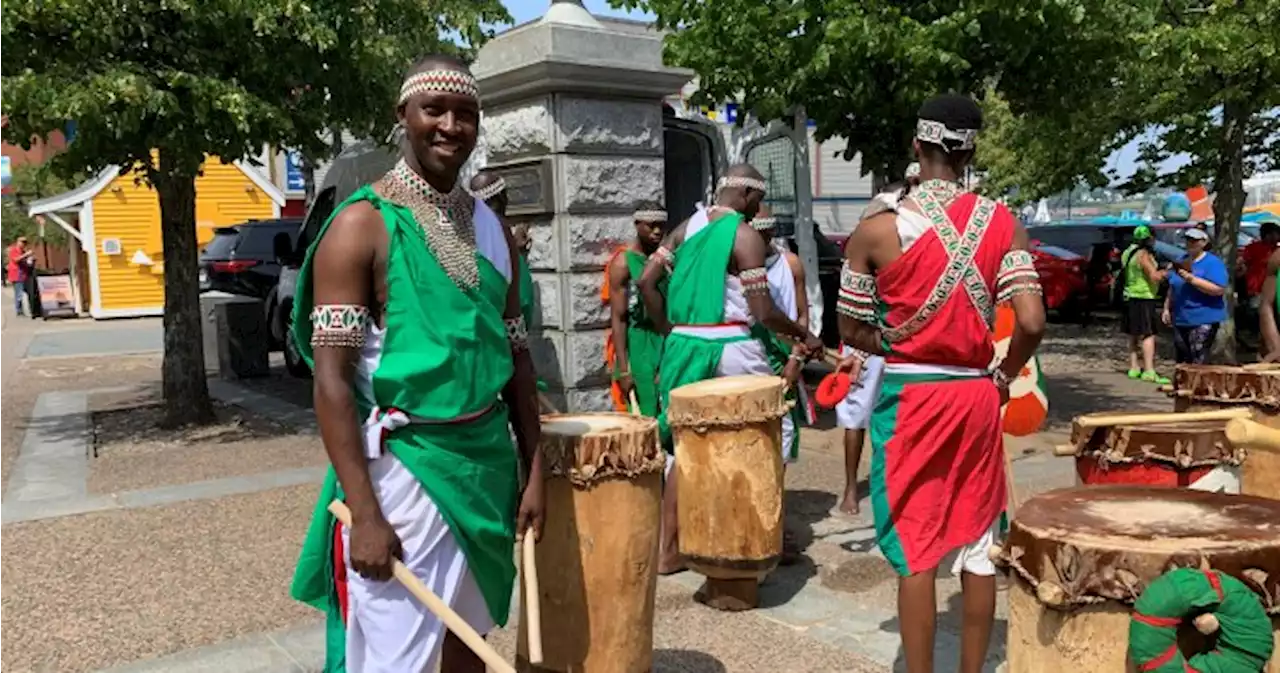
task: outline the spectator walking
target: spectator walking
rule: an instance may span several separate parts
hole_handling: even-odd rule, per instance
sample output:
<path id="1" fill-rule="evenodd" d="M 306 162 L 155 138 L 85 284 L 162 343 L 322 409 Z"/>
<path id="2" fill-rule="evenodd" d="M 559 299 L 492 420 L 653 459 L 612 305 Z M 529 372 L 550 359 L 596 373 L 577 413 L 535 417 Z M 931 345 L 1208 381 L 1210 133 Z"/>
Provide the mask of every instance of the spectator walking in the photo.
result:
<path id="1" fill-rule="evenodd" d="M 1129 378 L 1165 385 L 1170 380 L 1157 374 L 1154 363 L 1159 302 L 1158 291 L 1167 273 L 1158 269 L 1153 250 L 1155 240 L 1150 228 L 1143 224 L 1134 229 L 1132 244 L 1120 255 L 1124 282 L 1125 310 L 1122 315 L 1122 328 L 1129 337 Z"/>
<path id="2" fill-rule="evenodd" d="M 1200 229 L 1189 229 L 1184 234 L 1188 255 L 1174 267 L 1175 274 L 1169 277 L 1170 290 L 1166 298 L 1162 319 L 1165 324 L 1173 326 L 1177 363 L 1206 363 L 1220 324 L 1226 317 L 1225 292 L 1231 280 L 1223 260 L 1207 251 L 1209 235 Z"/>

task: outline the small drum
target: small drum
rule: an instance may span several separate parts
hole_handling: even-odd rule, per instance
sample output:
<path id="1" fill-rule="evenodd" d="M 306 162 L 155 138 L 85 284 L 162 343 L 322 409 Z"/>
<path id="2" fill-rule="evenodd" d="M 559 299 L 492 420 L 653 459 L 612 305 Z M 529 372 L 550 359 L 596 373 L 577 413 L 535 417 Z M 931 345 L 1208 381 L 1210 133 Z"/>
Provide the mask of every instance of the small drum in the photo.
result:
<path id="1" fill-rule="evenodd" d="M 735 376 L 716 378 L 673 389 L 667 412 L 675 441 L 678 497 L 679 549 L 689 567 L 707 578 L 707 583 L 696 599 L 724 611 L 749 609 L 758 605 L 758 582 L 778 565 L 782 550 L 783 530 L 783 468 L 781 452 L 781 419 L 789 410 L 783 379 L 771 376 Z"/>
<path id="2" fill-rule="evenodd" d="M 662 475 L 665 462 L 654 419 L 615 413 L 557 414 L 543 416 L 540 448 L 544 461 L 546 518 L 543 538 L 536 547 L 541 603 L 544 662 L 538 666 L 530 665 L 523 611 L 518 636 L 517 670 L 525 672 L 647 673 L 652 670 L 653 630 Z"/>
<path id="3" fill-rule="evenodd" d="M 1008 640 L 1008 673 L 1064 673 L 1136 671 L 1128 656 L 1132 604 L 1152 583 L 1173 568 L 1184 567 L 1215 571 L 1240 581 L 1259 598 L 1262 610 L 1256 610 L 1264 631 L 1269 617 L 1273 639 L 1280 643 L 1280 502 L 1250 496 L 1135 486 L 1100 486 L 1054 490 L 1029 499 L 1017 512 L 1004 547 L 992 550 L 996 563 L 1010 569 Z M 1204 638 L 1191 629 L 1177 631 L 1183 648 L 1204 646 Z M 1265 673 L 1280 673 L 1280 657 L 1273 657 Z"/>
<path id="4" fill-rule="evenodd" d="M 1225 436 L 1225 420 L 1211 420 L 1125 425 L 1095 426 L 1084 420 L 1114 415 L 1107 413 L 1078 416 L 1072 425 L 1071 443 L 1075 450 L 1076 469 L 1080 484 L 1127 484 L 1172 487 L 1187 487 L 1203 490 L 1233 493 L 1240 492 L 1239 467 L 1244 450 L 1233 447 Z"/>
<path id="5" fill-rule="evenodd" d="M 1255 421 L 1269 427 L 1280 429 L 1280 364 L 1263 364 L 1239 366 L 1179 364 L 1175 369 L 1173 397 L 1176 411 L 1196 411 L 1245 406 L 1251 409 Z M 1247 451 L 1240 471 L 1241 477 L 1240 493 L 1280 499 L 1280 453 L 1260 448 Z"/>

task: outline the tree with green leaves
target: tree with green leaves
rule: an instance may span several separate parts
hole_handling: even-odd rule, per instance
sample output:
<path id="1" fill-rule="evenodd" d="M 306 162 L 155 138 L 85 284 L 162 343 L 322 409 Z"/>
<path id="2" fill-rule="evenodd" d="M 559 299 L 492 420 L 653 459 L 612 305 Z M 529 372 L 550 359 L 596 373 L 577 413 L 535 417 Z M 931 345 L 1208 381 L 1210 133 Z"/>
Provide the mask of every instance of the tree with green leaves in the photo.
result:
<path id="1" fill-rule="evenodd" d="M 1087 68 L 1068 68 L 1054 78 L 1077 93 L 1070 99 L 1057 102 L 1037 100 L 1034 86 L 1016 90 L 1001 85 L 1001 94 L 1009 99 L 1006 111 L 988 101 L 997 132 L 986 138 L 979 157 L 990 178 L 989 188 L 998 193 L 1017 188 L 1017 194 L 1033 198 L 1083 184 L 1100 185 L 1125 177 L 1103 172 L 1108 155 L 1139 138 L 1139 169 L 1120 186 L 1127 192 L 1140 192 L 1156 187 L 1188 188 L 1204 183 L 1214 194 L 1214 250 L 1231 268 L 1235 267 L 1239 227 L 1245 198 L 1243 180 L 1254 172 L 1280 168 L 1280 0 L 1165 0 L 1136 6 L 1144 11 L 1135 14 L 1130 6 L 1107 2 L 1087 18 L 1094 31 L 1122 30 L 1128 38 L 1115 50 L 1096 54 Z M 1234 328 L 1230 316 L 1217 342 L 1225 359 L 1234 359 Z M 1063 31 L 1061 49 L 1081 51 L 1072 31 Z M 1018 81 L 1033 81 L 1038 74 L 1033 72 Z"/>
<path id="2" fill-rule="evenodd" d="M 2 69 L 3 106 L 9 119 L 5 139 L 21 145 L 75 120 L 78 136 L 52 164 L 65 174 L 116 165 L 137 175 L 157 190 L 161 207 L 165 284 L 163 391 L 167 424 L 208 423 L 213 417 L 204 371 L 198 294 L 194 180 L 208 156 L 227 161 L 258 155 L 264 146 L 292 147 L 319 157 L 325 152 L 324 130 L 341 127 L 360 137 L 384 137 L 394 121 L 392 109 L 405 67 L 422 54 L 461 51 L 449 36 L 474 49 L 488 36 L 483 26 L 510 20 L 498 0 L 318 0 L 302 3 L 285 0 L 128 0 L 122 2 L 16 0 L 2 4 L 0 37 L 6 46 Z"/>
<path id="3" fill-rule="evenodd" d="M 909 152 L 919 106 L 930 96 L 946 91 L 980 95 L 993 83 L 1017 85 L 1015 78 L 1000 75 L 1028 69 L 1037 59 L 1065 57 L 1067 51 L 1053 47 L 1059 31 L 1087 23 L 1086 16 L 1093 6 L 1105 5 L 1105 0 L 1078 0 L 1018 2 L 1011 0 L 948 0 L 929 2 L 868 3 L 857 0 L 716 0 L 610 0 L 614 6 L 645 9 L 656 14 L 658 28 L 670 30 L 665 43 L 666 59 L 673 65 L 688 67 L 698 73 L 698 104 L 735 100 L 762 120 L 788 119 L 788 110 L 800 103 L 816 125 L 817 139 L 845 138 L 845 160 L 861 154 L 861 168 L 888 182 L 900 178 L 912 159 Z M 1104 52 L 1123 40 L 1123 34 L 1093 32 L 1072 45 L 1074 50 Z M 1051 96 L 1070 96 L 1050 78 L 1038 86 Z"/>
<path id="4" fill-rule="evenodd" d="M 23 163 L 13 168 L 8 194 L 0 208 L 3 230 L 0 239 L 7 243 L 22 235 L 34 242 L 42 241 L 57 246 L 66 245 L 69 237 L 61 227 L 53 223 L 46 223 L 42 237 L 38 223 L 27 215 L 26 206 L 32 201 L 65 192 L 83 180 L 83 175 L 76 174 L 67 179 L 61 176 L 47 164 Z"/>

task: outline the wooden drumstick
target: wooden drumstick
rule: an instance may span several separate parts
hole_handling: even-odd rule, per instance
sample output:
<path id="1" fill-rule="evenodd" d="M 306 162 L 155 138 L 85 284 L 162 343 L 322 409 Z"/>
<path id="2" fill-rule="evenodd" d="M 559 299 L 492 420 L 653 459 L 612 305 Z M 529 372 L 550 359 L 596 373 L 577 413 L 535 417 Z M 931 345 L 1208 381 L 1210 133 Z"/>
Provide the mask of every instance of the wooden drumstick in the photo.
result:
<path id="1" fill-rule="evenodd" d="M 559 413 L 558 410 L 545 394 L 540 391 L 537 392 L 537 397 L 539 404 L 545 412 L 554 413 Z"/>
<path id="2" fill-rule="evenodd" d="M 508 663 L 461 617 L 429 589 L 398 559 L 393 559 L 393 575 L 401 584 L 443 622 L 447 628 L 451 631 L 489 667 L 499 673 L 515 673 L 515 669 Z M 344 502 L 335 499 L 328 505 L 328 509 L 344 526 L 351 527 L 351 514 Z"/>
<path id="3" fill-rule="evenodd" d="M 1152 424 L 1217 420 L 1252 419 L 1252 412 L 1246 407 L 1235 408 L 1208 411 L 1188 412 L 1160 412 L 1125 414 L 1082 416 L 1073 420 L 1076 425 L 1083 428 L 1090 428 L 1120 425 Z"/>
<path id="4" fill-rule="evenodd" d="M 1250 448 L 1257 448 L 1272 451 L 1280 451 L 1280 431 L 1246 419 L 1233 419 L 1226 425 L 1225 432 L 1228 439 L 1232 444 Z"/>
<path id="5" fill-rule="evenodd" d="M 641 415 L 640 407 L 638 402 L 639 401 L 633 388 L 629 393 L 629 401 L 631 406 L 632 414 L 637 416 Z"/>
<path id="6" fill-rule="evenodd" d="M 1077 455 L 1077 449 L 1074 445 L 1068 444 L 1064 444 L 1060 445 L 1056 445 L 1053 449 L 1053 454 L 1060 457 L 1073 456 Z"/>
<path id="7" fill-rule="evenodd" d="M 524 576 L 525 594 L 524 598 L 526 614 L 528 618 L 527 635 L 529 659 L 531 664 L 537 665 L 543 663 L 543 644 L 541 628 L 541 618 L 539 586 L 535 554 L 535 535 L 530 531 L 525 533 L 522 542 L 522 572 Z"/>

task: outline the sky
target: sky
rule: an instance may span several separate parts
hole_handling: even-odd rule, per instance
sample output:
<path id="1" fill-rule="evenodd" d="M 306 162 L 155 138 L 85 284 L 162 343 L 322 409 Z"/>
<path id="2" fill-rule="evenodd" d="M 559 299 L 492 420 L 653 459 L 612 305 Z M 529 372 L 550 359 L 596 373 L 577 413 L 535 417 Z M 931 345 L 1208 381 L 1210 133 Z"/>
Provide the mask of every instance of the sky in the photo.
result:
<path id="1" fill-rule="evenodd" d="M 503 0 L 503 4 L 512 16 L 517 25 L 542 16 L 550 6 L 552 0 Z M 638 20 L 651 20 L 655 17 L 650 13 L 639 12 L 628 12 L 611 8 L 606 0 L 585 0 L 584 4 L 587 10 L 596 15 L 637 19 Z"/>

